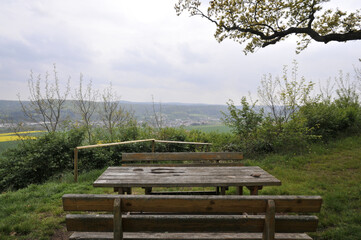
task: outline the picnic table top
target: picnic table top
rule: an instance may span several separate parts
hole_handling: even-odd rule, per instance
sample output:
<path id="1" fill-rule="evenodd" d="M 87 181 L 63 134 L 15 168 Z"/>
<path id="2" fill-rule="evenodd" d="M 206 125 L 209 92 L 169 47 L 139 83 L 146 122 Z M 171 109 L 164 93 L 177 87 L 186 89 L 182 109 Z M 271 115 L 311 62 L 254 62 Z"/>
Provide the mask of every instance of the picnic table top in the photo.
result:
<path id="1" fill-rule="evenodd" d="M 274 186 L 281 185 L 281 181 L 276 178 L 258 166 L 254 166 L 222 167 L 219 166 L 215 167 L 109 167 L 93 184 L 94 187 L 112 187 L 116 188 L 121 187 L 206 187 L 249 186 Z"/>

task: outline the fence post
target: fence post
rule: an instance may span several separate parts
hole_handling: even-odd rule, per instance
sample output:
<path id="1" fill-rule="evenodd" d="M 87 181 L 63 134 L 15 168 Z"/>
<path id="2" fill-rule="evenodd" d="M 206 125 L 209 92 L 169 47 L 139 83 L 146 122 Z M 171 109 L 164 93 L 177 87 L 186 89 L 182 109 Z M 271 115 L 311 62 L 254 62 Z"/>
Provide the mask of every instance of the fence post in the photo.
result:
<path id="1" fill-rule="evenodd" d="M 78 147 L 74 148 L 74 181 L 77 182 L 78 174 L 78 148 L 76 148 Z"/>
<path id="2" fill-rule="evenodd" d="M 152 143 L 152 151 L 154 154 L 155 150 L 155 140 L 153 138 Z"/>

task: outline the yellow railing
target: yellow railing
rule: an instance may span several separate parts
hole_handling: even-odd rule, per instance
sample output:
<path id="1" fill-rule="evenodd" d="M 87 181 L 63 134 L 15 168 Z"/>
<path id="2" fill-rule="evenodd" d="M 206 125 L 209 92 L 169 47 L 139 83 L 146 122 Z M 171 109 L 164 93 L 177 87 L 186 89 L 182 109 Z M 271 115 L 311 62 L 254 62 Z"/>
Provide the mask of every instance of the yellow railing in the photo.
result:
<path id="1" fill-rule="evenodd" d="M 155 143 L 168 143 L 185 144 L 200 145 L 207 146 L 207 150 L 210 145 L 213 145 L 210 143 L 190 142 L 174 141 L 159 140 L 153 139 L 152 139 L 143 139 L 145 140 L 140 140 L 128 141 L 112 143 L 102 144 L 93 145 L 81 146 L 74 148 L 74 181 L 77 182 L 78 176 L 78 150 L 83 149 L 112 146 L 127 144 L 145 142 L 152 142 L 152 152 L 155 152 Z"/>

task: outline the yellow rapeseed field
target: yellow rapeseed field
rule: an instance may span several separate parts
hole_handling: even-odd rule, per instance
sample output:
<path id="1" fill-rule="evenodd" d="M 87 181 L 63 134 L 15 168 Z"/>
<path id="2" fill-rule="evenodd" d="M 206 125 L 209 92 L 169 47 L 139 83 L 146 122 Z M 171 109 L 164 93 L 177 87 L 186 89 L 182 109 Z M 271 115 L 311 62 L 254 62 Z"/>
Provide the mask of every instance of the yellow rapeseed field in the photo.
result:
<path id="1" fill-rule="evenodd" d="M 4 133 L 0 134 L 0 142 L 16 141 L 20 140 L 35 139 L 37 138 L 33 136 L 29 136 L 25 135 L 26 134 L 30 134 L 35 133 L 42 132 L 44 131 L 25 131 L 27 132 L 22 132 L 14 133 L 16 132 L 8 133 Z M 24 135 L 26 136 L 19 136 L 19 134 L 22 135 L 24 134 Z"/>

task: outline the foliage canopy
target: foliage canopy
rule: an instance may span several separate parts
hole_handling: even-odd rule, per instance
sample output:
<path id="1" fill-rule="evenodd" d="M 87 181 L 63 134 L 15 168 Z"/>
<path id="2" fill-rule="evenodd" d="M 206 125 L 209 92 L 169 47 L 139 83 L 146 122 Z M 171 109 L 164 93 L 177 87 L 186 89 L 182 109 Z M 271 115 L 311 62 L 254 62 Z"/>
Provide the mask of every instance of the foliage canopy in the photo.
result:
<path id="1" fill-rule="evenodd" d="M 201 6 L 203 1 L 197 0 L 179 0 L 175 7 L 178 16 L 184 11 L 188 11 L 191 16 L 200 16 L 205 18 L 214 23 L 217 28 L 215 34 L 215 38 L 220 42 L 228 38 L 240 43 L 247 43 L 244 51 L 246 54 L 259 48 L 268 46 L 279 42 L 294 34 L 298 36 L 297 47 L 297 52 L 299 52 L 307 47 L 311 40 L 326 43 L 333 41 L 342 42 L 361 39 L 361 17 L 360 10 L 350 13 L 341 10 L 323 9 L 323 5 L 330 0 L 256 0 L 252 1 L 248 0 L 211 0 L 206 11 Z"/>

